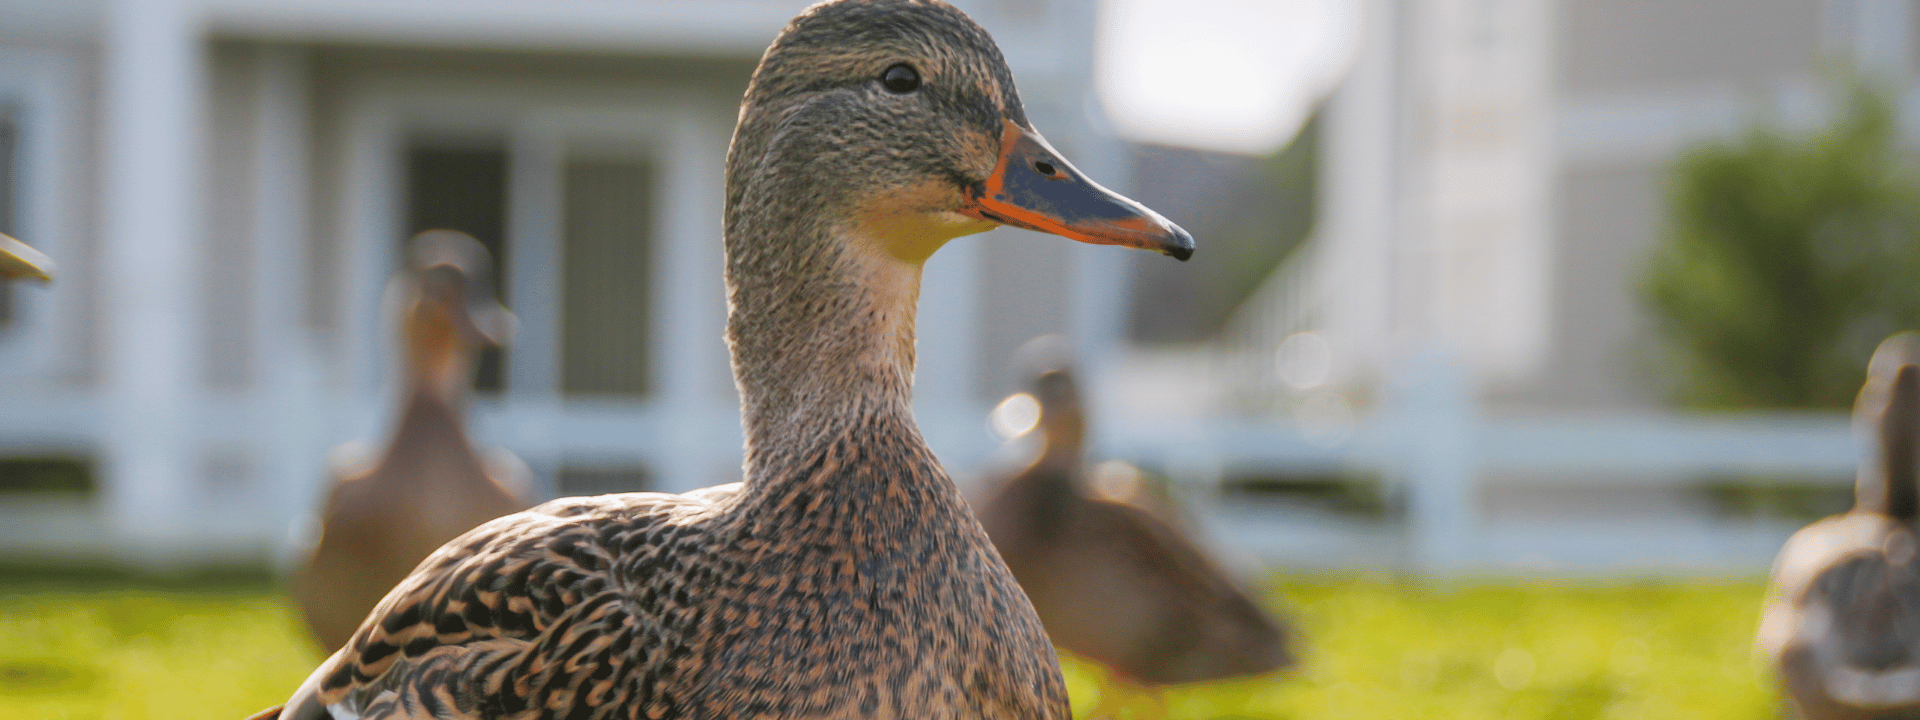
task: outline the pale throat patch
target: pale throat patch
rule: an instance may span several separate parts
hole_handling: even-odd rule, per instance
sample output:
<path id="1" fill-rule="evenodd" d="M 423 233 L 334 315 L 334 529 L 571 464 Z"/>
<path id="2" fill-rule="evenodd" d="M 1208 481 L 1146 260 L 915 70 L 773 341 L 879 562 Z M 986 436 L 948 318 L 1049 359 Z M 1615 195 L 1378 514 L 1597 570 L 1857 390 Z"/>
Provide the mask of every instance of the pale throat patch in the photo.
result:
<path id="1" fill-rule="evenodd" d="M 894 259 L 916 265 L 923 263 L 949 240 L 966 235 L 980 233 L 997 227 L 999 223 L 967 216 L 948 208 L 957 208 L 962 200 L 958 190 L 948 183 L 931 180 L 876 195 L 861 204 L 855 234 Z"/>
<path id="2" fill-rule="evenodd" d="M 855 223 L 838 235 L 860 275 L 874 317 L 883 323 L 877 334 L 890 339 L 873 347 L 867 360 L 900 368 L 910 378 L 913 365 L 913 329 L 922 269 L 926 260 L 950 239 L 989 230 L 1000 225 L 941 208 L 958 206 L 959 194 L 950 184 L 929 182 L 874 196 L 857 211 Z"/>

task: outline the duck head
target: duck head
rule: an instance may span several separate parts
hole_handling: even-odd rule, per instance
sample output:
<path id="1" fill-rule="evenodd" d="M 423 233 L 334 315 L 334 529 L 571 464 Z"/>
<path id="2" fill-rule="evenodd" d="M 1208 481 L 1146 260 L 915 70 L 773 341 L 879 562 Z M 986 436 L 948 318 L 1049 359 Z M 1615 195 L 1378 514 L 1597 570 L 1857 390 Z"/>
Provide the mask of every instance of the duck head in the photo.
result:
<path id="1" fill-rule="evenodd" d="M 1910 522 L 1920 515 L 1920 334 L 1907 332 L 1894 335 L 1880 344 L 1870 359 L 1866 381 L 1856 400 L 1854 419 L 1856 432 L 1874 442 L 1874 451 L 1862 465 L 1856 480 L 1856 511 L 1879 513 Z"/>
<path id="2" fill-rule="evenodd" d="M 803 174 L 818 184 L 809 196 L 858 219 L 896 258 L 922 260 L 949 239 L 1006 224 L 1092 243 L 1151 249 L 1185 261 L 1193 251 L 1193 237 L 1157 213 L 1092 181 L 1057 151 L 1029 124 L 1003 56 L 986 32 L 955 8 L 937 0 L 838 0 L 816 5 L 791 22 L 766 53 L 747 92 L 730 162 L 729 180 L 736 191 L 745 190 L 742 173 L 762 172 L 803 155 L 809 160 Z M 730 193 L 735 208 L 744 197 Z"/>
<path id="3" fill-rule="evenodd" d="M 409 375 L 417 387 L 450 396 L 460 396 L 471 381 L 474 352 L 483 347 L 503 346 L 510 338 L 514 323 L 513 315 L 498 303 L 490 290 L 491 262 L 486 248 L 467 234 L 449 230 L 431 230 L 418 234 L 410 243 L 408 295 L 403 310 L 403 338 Z"/>
<path id="4" fill-rule="evenodd" d="M 1072 461 L 1077 462 L 1084 446 L 1085 432 L 1084 411 L 1076 384 L 1069 369 L 1059 367 L 1040 374 L 1033 382 L 1033 393 L 1042 409 L 1039 425 L 1049 453 L 1058 452 L 1069 455 Z"/>
<path id="5" fill-rule="evenodd" d="M 1040 414 L 1036 427 L 1042 441 L 1041 463 L 1052 463 L 1068 473 L 1075 472 L 1083 459 L 1086 430 L 1085 408 L 1075 375 L 1073 350 L 1065 339 L 1056 335 L 1046 335 L 1028 341 L 1016 353 L 1016 362 L 1029 379 L 1028 392 L 1039 406 Z"/>
<path id="6" fill-rule="evenodd" d="M 726 249 L 729 296 L 729 339 L 752 434 L 760 409 L 783 414 L 801 399 L 843 395 L 849 384 L 874 385 L 859 378 L 861 365 L 876 367 L 873 379 L 904 397 L 911 377 L 912 323 L 921 263 L 950 239 L 1008 224 L 1092 243 L 1142 248 L 1185 259 L 1193 252 L 1193 237 L 1160 215 L 1093 182 L 1050 146 L 1027 119 L 1005 60 L 989 35 L 960 11 L 938 0 L 835 0 L 813 6 L 789 23 L 763 56 L 744 97 L 727 165 Z"/>

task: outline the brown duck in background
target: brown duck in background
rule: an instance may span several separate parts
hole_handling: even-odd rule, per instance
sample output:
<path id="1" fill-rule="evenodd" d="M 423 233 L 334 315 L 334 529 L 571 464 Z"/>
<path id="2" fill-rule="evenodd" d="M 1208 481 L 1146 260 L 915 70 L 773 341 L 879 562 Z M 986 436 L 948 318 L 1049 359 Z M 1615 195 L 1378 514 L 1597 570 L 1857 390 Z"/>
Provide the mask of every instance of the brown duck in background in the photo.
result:
<path id="1" fill-rule="evenodd" d="M 468 235 L 442 230 L 422 233 L 410 243 L 410 267 L 395 283 L 399 292 L 405 392 L 401 414 L 389 445 L 369 466 L 336 468 L 330 480 L 331 494 L 321 515 L 319 539 L 292 579 L 292 591 L 317 639 L 331 652 L 342 647 L 381 598 L 439 546 L 486 521 L 527 508 L 530 484 L 525 466 L 502 451 L 483 452 L 473 446 L 465 430 L 464 411 L 479 346 L 503 344 L 511 328 L 512 316 L 494 300 L 489 289 L 490 261 L 486 249 Z"/>
<path id="2" fill-rule="evenodd" d="M 1807 720 L 1920 718 L 1920 552 L 1916 554 L 1916 516 L 1920 511 L 1920 336 L 1905 332 L 1883 342 L 1874 355 L 1854 412 L 1856 431 L 1875 440 L 1876 455 L 1858 472 L 1855 509 L 1802 529 L 1788 541 L 1776 561 L 1773 583 L 1759 637 L 1760 650 L 1775 664 L 1790 698 Z"/>
<path id="3" fill-rule="evenodd" d="M 1091 242 L 1148 248 L 1185 258 L 1193 239 L 1156 214 L 1091 182 L 1046 145 L 1028 123 L 1004 59 L 988 35 L 961 12 L 935 0 L 839 0 L 811 7 L 782 30 L 751 78 L 727 162 L 724 230 L 729 338 L 746 442 L 743 482 L 680 495 L 639 493 L 564 499 L 482 525 L 436 552 L 379 604 L 349 643 L 312 674 L 283 710 L 288 718 L 954 718 L 1068 720 L 1069 710 L 1055 655 L 1030 605 L 913 422 L 914 317 L 922 264 L 945 241 L 1007 223 Z"/>
<path id="4" fill-rule="evenodd" d="M 1108 667 L 1120 677 L 1146 687 L 1224 679 L 1270 672 L 1293 665 L 1288 628 L 1269 613 L 1177 525 L 1131 499 L 1131 492 L 1096 497 L 1084 460 L 1085 416 L 1072 371 L 1056 358 L 1041 359 L 1029 390 L 1040 406 L 1038 457 L 1016 473 L 988 480 L 980 520 L 1035 608 L 1055 645 Z"/>

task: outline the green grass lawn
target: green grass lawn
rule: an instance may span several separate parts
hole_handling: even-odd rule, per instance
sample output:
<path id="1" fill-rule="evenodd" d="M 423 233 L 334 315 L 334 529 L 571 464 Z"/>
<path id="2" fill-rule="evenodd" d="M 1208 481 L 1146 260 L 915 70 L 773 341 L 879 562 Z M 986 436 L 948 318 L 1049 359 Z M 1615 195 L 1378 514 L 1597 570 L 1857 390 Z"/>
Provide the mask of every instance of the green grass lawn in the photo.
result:
<path id="1" fill-rule="evenodd" d="M 1779 714 L 1772 683 L 1750 654 L 1763 585 L 1756 581 L 1697 583 L 1489 582 L 1434 589 L 1372 577 L 1288 576 L 1272 583 L 1273 601 L 1296 619 L 1304 635 L 1304 668 L 1278 677 L 1175 689 L 1161 696 L 1110 685 L 1097 667 L 1068 660 L 1066 669 L 1077 717 L 1228 719 L 1232 718 L 1499 718 L 1504 719 L 1659 718 L 1768 720 Z M 287 602 L 254 580 L 160 584 L 134 579 L 29 581 L 0 575 L 0 718 L 236 719 L 283 700 L 321 658 Z"/>

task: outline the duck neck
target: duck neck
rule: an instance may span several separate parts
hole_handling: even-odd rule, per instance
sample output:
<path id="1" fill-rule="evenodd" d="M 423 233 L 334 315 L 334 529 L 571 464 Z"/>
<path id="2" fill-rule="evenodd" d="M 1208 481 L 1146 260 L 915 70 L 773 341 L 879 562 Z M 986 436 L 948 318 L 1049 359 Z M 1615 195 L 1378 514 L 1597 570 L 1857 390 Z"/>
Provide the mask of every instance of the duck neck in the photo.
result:
<path id="1" fill-rule="evenodd" d="M 391 454 L 396 455 L 429 447 L 433 449 L 429 456 L 440 456 L 449 447 L 465 452 L 471 447 L 462 422 L 462 409 L 457 400 L 451 399 L 440 393 L 417 387 L 410 392 L 395 430 Z"/>
<path id="2" fill-rule="evenodd" d="M 782 258 L 729 258 L 729 338 L 741 402 L 747 451 L 746 478 L 750 484 L 785 475 L 853 427 L 899 429 L 919 442 L 911 411 L 911 391 L 915 360 L 915 317 L 921 274 L 921 262 L 901 260 L 879 250 L 853 223 L 803 222 L 800 227 L 768 228 L 751 241 L 757 247 L 785 250 Z"/>
<path id="3" fill-rule="evenodd" d="M 1084 424 L 1075 413 L 1066 419 L 1043 418 L 1041 429 L 1042 435 L 1042 447 L 1040 455 L 1035 462 L 1035 467 L 1043 467 L 1063 473 L 1070 473 L 1081 464 L 1084 452 Z"/>
<path id="4" fill-rule="evenodd" d="M 404 351 L 405 384 L 410 398 L 435 400 L 455 408 L 464 406 L 468 388 L 473 378 L 473 351 L 461 337 L 449 310 L 421 302 L 405 315 L 402 340 Z"/>
<path id="5" fill-rule="evenodd" d="M 450 449 L 459 457 L 466 457 L 472 451 L 461 420 L 473 375 L 473 351 L 461 338 L 448 310 L 421 300 L 405 316 L 403 330 L 405 395 L 402 415 L 388 453 L 388 462 L 404 465 L 417 462 L 442 464 Z M 423 472 L 389 473 L 399 485 L 413 485 L 428 482 Z"/>

